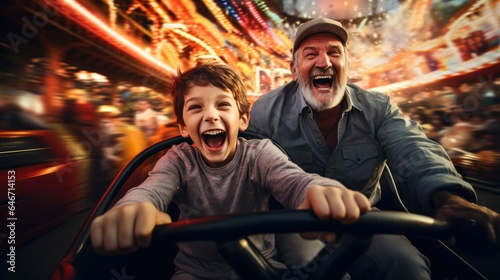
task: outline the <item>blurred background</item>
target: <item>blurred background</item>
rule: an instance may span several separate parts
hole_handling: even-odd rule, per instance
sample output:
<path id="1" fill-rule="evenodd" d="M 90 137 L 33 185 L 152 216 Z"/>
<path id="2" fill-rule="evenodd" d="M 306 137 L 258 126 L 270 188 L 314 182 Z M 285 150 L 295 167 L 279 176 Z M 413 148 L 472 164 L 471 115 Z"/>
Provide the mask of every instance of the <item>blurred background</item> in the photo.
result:
<path id="1" fill-rule="evenodd" d="M 289 68 L 293 38 L 299 23 L 321 15 L 339 20 L 349 30 L 350 82 L 390 95 L 407 117 L 419 121 L 429 137 L 443 145 L 459 171 L 477 190 L 481 204 L 500 210 L 500 0 L 365 0 L 347 1 L 325 0 L 306 1 L 294 0 L 198 0 L 19 0 L 0 2 L 0 169 L 0 219 L 16 218 L 15 241 L 21 275 L 27 271 L 44 271 L 24 279 L 42 279 L 65 250 L 88 214 L 118 171 L 136 154 L 149 145 L 177 133 L 170 92 L 172 77 L 178 69 L 183 70 L 196 64 L 214 60 L 223 62 L 238 70 L 246 85 L 251 104 L 262 94 L 291 80 Z M 13 232 L 3 227 L 0 231 L 0 250 L 6 253 Z M 40 256 L 52 256 L 41 269 Z M 10 212 L 8 207 L 13 205 L 16 211 Z M 13 180 L 6 175 L 15 172 Z M 5 265 L 2 253 L 2 274 Z"/>

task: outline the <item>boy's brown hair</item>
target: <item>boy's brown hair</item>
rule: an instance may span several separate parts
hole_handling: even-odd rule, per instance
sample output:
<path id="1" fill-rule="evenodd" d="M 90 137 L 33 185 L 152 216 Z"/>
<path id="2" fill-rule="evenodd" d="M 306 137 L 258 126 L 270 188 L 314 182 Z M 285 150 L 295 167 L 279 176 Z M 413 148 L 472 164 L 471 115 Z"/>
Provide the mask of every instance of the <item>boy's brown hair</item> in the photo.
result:
<path id="1" fill-rule="evenodd" d="M 182 114 L 185 100 L 185 96 L 192 87 L 197 86 L 214 86 L 232 94 L 235 100 L 239 110 L 240 116 L 250 111 L 250 104 L 247 98 L 246 89 L 242 80 L 238 73 L 230 67 L 224 64 L 218 63 L 204 63 L 206 64 L 201 64 L 182 72 L 178 69 L 178 75 L 174 78 L 172 91 L 174 106 L 174 110 L 178 123 L 185 125 Z"/>

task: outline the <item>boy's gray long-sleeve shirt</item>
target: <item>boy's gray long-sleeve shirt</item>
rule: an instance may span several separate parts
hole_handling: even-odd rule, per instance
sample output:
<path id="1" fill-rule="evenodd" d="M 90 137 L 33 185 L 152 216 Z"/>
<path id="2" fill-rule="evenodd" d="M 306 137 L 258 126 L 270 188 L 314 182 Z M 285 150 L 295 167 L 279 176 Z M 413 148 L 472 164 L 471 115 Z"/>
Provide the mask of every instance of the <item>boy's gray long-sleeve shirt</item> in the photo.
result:
<path id="1" fill-rule="evenodd" d="M 290 161 L 287 156 L 269 140 L 246 140 L 241 137 L 234 158 L 225 166 L 218 168 L 208 167 L 204 162 L 199 151 L 187 143 L 174 146 L 159 160 L 145 181 L 137 187 L 130 190 L 117 204 L 150 201 L 159 209 L 165 211 L 171 202 L 175 202 L 181 210 L 179 219 L 188 219 L 222 214 L 255 212 L 267 210 L 271 193 L 285 208 L 294 209 L 304 200 L 306 189 L 312 185 L 327 185 L 342 186 L 337 181 L 312 174 L 305 173 L 300 167 Z M 217 279 L 230 279 L 231 271 L 229 266 L 218 252 L 212 241 L 178 243 L 179 253 L 174 262 L 179 268 L 196 276 Z M 251 236 L 252 241 L 273 264 L 277 269 L 285 266 L 271 259 L 276 255 L 273 235 Z"/>

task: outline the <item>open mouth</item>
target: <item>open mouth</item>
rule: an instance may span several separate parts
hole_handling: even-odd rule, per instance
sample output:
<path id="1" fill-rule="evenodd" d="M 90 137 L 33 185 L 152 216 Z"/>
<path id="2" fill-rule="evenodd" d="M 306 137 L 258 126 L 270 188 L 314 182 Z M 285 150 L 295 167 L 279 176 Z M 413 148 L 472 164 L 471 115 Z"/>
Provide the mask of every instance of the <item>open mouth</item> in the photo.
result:
<path id="1" fill-rule="evenodd" d="M 226 138 L 226 132 L 222 130 L 209 130 L 211 131 L 207 131 L 202 134 L 202 138 L 206 146 L 210 148 L 218 148 L 222 146 L 223 145 Z"/>
<path id="2" fill-rule="evenodd" d="M 323 89 L 328 89 L 332 87 L 333 81 L 333 76 L 325 75 L 327 76 L 315 76 L 313 79 L 313 84 L 316 88 Z"/>

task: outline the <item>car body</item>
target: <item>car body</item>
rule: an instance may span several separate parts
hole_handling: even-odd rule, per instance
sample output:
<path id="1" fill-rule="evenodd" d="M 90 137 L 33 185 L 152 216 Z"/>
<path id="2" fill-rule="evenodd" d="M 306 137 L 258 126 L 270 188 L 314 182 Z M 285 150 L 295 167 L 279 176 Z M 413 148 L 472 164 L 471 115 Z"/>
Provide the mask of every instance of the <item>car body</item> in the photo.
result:
<path id="1" fill-rule="evenodd" d="M 159 155 L 164 153 L 171 146 L 187 140 L 179 136 L 153 144 L 139 154 L 124 167 L 110 185 L 92 212 L 67 252 L 51 275 L 50 280 L 108 279 L 120 277 L 134 279 L 168 279 L 174 271 L 173 260 L 176 253 L 175 241 L 214 240 L 222 254 L 240 275 L 247 275 L 241 279 L 286 279 L 274 272 L 259 253 L 246 240 L 244 235 L 267 232 L 294 232 L 312 230 L 310 220 L 293 220 L 305 213 L 290 213 L 279 210 L 266 212 L 272 215 L 287 215 L 275 220 L 266 220 L 267 213 L 254 213 L 249 216 L 238 216 L 244 220 L 231 220 L 236 216 L 222 217 L 208 217 L 194 221 L 181 221 L 168 225 L 166 229 L 156 228 L 153 237 L 153 245 L 125 255 L 108 255 L 95 253 L 90 243 L 90 225 L 95 218 L 108 210 L 132 187 L 143 180 Z M 460 258 L 441 242 L 424 235 L 424 239 L 411 241 L 420 243 L 419 247 L 425 248 L 425 255 L 432 256 L 433 270 L 437 279 L 450 279 L 457 275 L 462 275 L 467 279 L 484 279 L 482 275 Z M 324 269 L 333 269 L 337 273 L 341 272 L 366 248 L 360 244 L 369 244 L 365 231 L 358 227 L 359 240 L 356 236 L 343 249 L 331 254 L 327 262 L 321 254 Z M 386 192 L 397 197 L 393 178 L 388 170 L 383 172 L 384 185 L 391 189 Z M 315 274 L 328 275 L 328 279 L 340 279 L 343 273 L 335 276 L 320 269 L 312 272 L 313 276 L 308 279 L 325 279 Z M 429 217 L 418 215 L 417 220 L 432 222 L 424 227 L 428 230 L 440 223 Z M 394 222 L 400 214 L 410 214 L 402 210 L 385 213 L 388 218 Z M 371 230 L 383 230 L 382 220 L 376 218 Z M 175 206 L 170 208 L 169 213 L 175 220 L 178 210 Z M 410 227 L 408 233 L 418 235 L 417 227 Z M 400 223 L 400 227 L 410 226 L 411 221 Z M 255 138 L 255 135 L 245 133 L 245 138 Z M 386 227 L 389 231 L 397 227 Z M 394 201 L 396 207 L 401 201 Z"/>
<path id="2" fill-rule="evenodd" d="M 13 226 L 9 232 L 15 232 L 15 238 L 8 238 L 6 242 L 0 242 L 0 251 L 6 251 L 13 245 L 17 246 L 47 230 L 65 219 L 80 210 L 80 205 L 76 202 L 85 196 L 86 189 L 82 181 L 89 163 L 84 153 L 78 153 L 76 147 L 69 149 L 64 139 L 56 129 L 31 129 L 29 130 L 6 130 L 0 131 L 0 170 L 4 175 L 0 177 L 0 184 L 7 187 L 0 195 L 0 218 Z"/>

